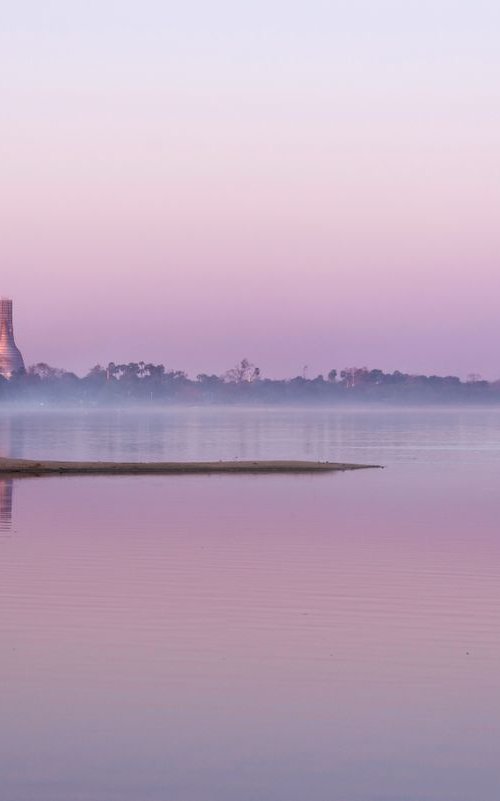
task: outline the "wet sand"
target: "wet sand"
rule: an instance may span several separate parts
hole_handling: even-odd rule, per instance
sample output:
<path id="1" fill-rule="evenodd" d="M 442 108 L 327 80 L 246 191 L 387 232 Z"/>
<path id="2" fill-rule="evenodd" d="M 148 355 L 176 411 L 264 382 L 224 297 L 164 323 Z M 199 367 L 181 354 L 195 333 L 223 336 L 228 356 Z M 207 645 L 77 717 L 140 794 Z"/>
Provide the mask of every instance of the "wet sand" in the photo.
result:
<path id="1" fill-rule="evenodd" d="M 263 473 L 310 473 L 354 470 L 381 467 L 376 465 L 305 461 L 231 461 L 203 462 L 97 462 L 75 461 L 55 461 L 16 459 L 0 457 L 0 475 L 10 476 L 81 475 L 127 475 L 164 474 Z"/>

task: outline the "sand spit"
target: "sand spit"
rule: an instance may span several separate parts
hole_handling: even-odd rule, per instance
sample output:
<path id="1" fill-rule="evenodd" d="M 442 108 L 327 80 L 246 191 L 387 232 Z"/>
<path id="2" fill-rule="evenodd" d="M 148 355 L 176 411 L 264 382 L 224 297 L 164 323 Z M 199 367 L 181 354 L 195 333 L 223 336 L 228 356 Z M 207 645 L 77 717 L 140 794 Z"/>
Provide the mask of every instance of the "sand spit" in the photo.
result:
<path id="1" fill-rule="evenodd" d="M 75 461 L 44 461 L 4 458 L 0 457 L 0 476 L 8 475 L 13 477 L 59 475 L 120 475 L 173 474 L 256 473 L 278 473 L 282 474 L 295 473 L 310 473 L 342 471 L 381 467 L 376 465 L 304 461 L 227 461 L 205 462 L 97 462 Z"/>

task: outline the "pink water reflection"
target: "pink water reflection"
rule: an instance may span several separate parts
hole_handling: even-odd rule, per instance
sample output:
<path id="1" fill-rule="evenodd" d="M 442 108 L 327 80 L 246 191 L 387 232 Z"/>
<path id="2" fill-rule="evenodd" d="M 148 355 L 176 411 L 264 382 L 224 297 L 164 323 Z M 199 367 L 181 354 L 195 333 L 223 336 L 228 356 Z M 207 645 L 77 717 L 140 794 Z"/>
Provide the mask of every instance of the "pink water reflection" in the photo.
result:
<path id="1" fill-rule="evenodd" d="M 483 475 L 475 484 L 464 470 L 441 475 L 439 484 L 422 469 L 400 472 L 372 472 L 323 477 L 186 478 L 29 480 L 15 483 L 13 527 L 1 548 L 2 710 L 9 723 L 1 737 L 2 771 L 11 801 L 77 799 L 276 799 L 456 801 L 496 801 L 499 776 L 496 748 L 500 726 L 491 700 L 498 695 L 499 643 L 498 539 L 494 476 Z"/>

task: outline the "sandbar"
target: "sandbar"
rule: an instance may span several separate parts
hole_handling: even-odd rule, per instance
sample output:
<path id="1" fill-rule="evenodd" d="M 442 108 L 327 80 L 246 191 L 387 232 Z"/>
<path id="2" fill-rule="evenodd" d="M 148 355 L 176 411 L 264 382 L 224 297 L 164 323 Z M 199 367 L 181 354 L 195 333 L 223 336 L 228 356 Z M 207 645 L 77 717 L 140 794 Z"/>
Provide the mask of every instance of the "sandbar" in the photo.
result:
<path id="1" fill-rule="evenodd" d="M 329 462 L 272 460 L 242 461 L 178 462 L 121 462 L 93 461 L 57 461 L 17 459 L 0 457 L 0 476 L 11 476 L 15 477 L 57 475 L 91 475 L 204 474 L 225 473 L 234 474 L 245 473 L 260 474 L 319 473 L 377 468 L 381 465 L 371 465 Z"/>

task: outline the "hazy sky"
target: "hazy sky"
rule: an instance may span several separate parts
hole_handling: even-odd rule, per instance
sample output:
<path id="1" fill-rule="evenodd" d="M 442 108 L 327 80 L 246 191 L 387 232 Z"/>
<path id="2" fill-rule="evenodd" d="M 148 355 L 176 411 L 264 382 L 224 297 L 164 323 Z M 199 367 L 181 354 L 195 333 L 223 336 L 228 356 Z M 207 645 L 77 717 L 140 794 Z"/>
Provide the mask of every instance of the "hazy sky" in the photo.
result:
<path id="1" fill-rule="evenodd" d="M 182 0 L 0 0 L 0 294 L 14 296 L 17 340 L 28 363 L 42 360 L 82 372 L 96 362 L 146 359 L 191 372 L 220 372 L 245 355 L 268 375 L 298 374 L 306 363 L 311 374 L 351 365 L 466 375 L 473 370 L 492 378 L 500 377 L 500 4 L 495 0 L 251 0 Z"/>

